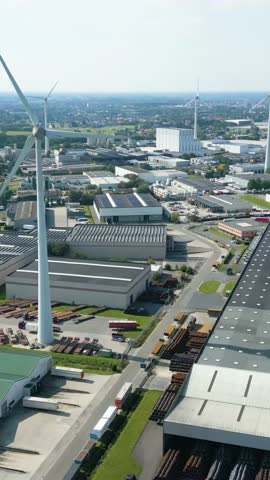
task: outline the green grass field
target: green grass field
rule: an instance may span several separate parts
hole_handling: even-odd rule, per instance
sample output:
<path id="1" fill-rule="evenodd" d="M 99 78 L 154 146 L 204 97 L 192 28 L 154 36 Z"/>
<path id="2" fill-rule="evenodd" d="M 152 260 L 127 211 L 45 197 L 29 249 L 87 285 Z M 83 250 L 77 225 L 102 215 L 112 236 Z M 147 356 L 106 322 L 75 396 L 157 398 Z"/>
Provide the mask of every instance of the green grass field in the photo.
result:
<path id="1" fill-rule="evenodd" d="M 138 322 L 139 326 L 136 330 L 133 331 L 125 330 L 123 332 L 127 338 L 136 338 L 147 325 L 150 322 L 151 318 L 150 316 L 142 316 L 129 314 L 125 314 L 122 310 L 113 309 L 109 309 L 105 311 L 97 314 L 97 316 L 101 316 L 108 317 L 123 319 L 134 320 Z"/>
<path id="2" fill-rule="evenodd" d="M 89 205 L 85 205 L 84 207 L 85 215 L 88 219 L 88 223 L 92 223 L 90 224 L 94 223 L 92 215 L 90 208 L 90 206 Z"/>
<path id="3" fill-rule="evenodd" d="M 208 229 L 208 232 L 210 232 L 218 236 L 232 240 L 232 236 L 228 234 L 227 233 L 220 230 L 218 230 L 220 229 L 216 227 L 212 227 Z"/>
<path id="4" fill-rule="evenodd" d="M 48 351 L 43 353 L 45 353 L 52 356 L 53 364 L 57 366 L 63 366 L 67 367 L 83 369 L 84 371 L 89 373 L 104 374 L 111 375 L 109 374 L 120 372 L 124 369 L 128 362 L 122 362 L 121 360 L 113 358 L 100 357 L 96 355 L 94 356 L 89 356 L 57 353 Z M 0 348 L 18 350 L 25 353 L 30 351 L 22 348 L 5 345 L 0 345 Z M 42 350 L 34 351 L 36 350 L 31 350 L 31 355 L 39 352 L 43 352 Z"/>
<path id="5" fill-rule="evenodd" d="M 270 202 L 268 202 L 262 198 L 252 194 L 248 194 L 241 196 L 241 200 L 242 199 L 257 206 L 265 208 L 270 208 Z"/>
<path id="6" fill-rule="evenodd" d="M 110 135 L 110 134 L 114 134 L 121 131 L 129 129 L 134 129 L 137 127 L 134 125 L 117 125 L 113 126 L 106 126 L 99 128 L 83 128 L 78 127 L 70 128 L 60 128 L 61 130 L 70 131 L 84 132 L 91 133 L 102 133 Z M 7 136 L 27 136 L 31 134 L 31 132 L 29 131 L 5 131 L 7 132 L 0 131 L 0 135 L 2 133 L 6 133 Z"/>
<path id="7" fill-rule="evenodd" d="M 223 295 L 226 296 L 226 292 L 229 292 L 227 291 L 231 292 L 233 289 L 236 283 L 236 281 L 231 281 L 229 282 L 225 285 L 225 286 L 223 290 Z"/>
<path id="8" fill-rule="evenodd" d="M 211 280 L 213 281 L 208 281 L 201 284 L 199 288 L 199 291 L 204 294 L 212 294 L 216 292 L 220 284 L 220 282 L 216 280 Z"/>
<path id="9" fill-rule="evenodd" d="M 126 425 L 116 441 L 108 451 L 101 465 L 97 469 L 95 474 L 93 475 L 92 480 L 117 480 L 124 479 L 128 473 L 132 473 L 139 475 L 141 471 L 141 467 L 135 459 L 132 452 L 146 425 L 153 406 L 161 394 L 159 391 L 147 391 L 144 395 L 136 410 L 132 414 Z"/>

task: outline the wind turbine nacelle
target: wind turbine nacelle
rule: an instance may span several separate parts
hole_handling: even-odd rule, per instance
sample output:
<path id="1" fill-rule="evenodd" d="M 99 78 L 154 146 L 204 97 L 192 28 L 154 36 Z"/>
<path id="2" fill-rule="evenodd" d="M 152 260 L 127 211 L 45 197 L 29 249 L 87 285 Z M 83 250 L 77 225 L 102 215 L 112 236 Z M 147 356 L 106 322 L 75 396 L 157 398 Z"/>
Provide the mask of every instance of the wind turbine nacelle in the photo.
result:
<path id="1" fill-rule="evenodd" d="M 32 131 L 32 135 L 37 139 L 39 140 L 43 140 L 45 136 L 45 131 L 43 127 L 39 126 L 35 126 Z"/>

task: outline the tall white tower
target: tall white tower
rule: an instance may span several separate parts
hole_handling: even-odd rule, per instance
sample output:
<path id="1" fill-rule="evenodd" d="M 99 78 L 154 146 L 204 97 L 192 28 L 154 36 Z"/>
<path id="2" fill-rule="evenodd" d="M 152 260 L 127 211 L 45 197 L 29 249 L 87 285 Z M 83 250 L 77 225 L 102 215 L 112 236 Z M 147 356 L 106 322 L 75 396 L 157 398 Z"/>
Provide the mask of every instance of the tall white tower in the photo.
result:
<path id="1" fill-rule="evenodd" d="M 268 124 L 267 138 L 266 149 L 265 162 L 264 171 L 265 173 L 269 173 L 270 171 L 270 104 L 269 102 L 269 107 Z"/>

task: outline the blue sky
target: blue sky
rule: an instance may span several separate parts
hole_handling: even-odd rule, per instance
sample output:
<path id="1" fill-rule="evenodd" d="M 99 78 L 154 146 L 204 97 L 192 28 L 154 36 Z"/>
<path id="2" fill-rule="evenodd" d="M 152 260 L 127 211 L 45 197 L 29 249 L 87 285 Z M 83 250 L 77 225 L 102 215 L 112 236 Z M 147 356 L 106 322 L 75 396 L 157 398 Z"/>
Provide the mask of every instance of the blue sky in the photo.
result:
<path id="1" fill-rule="evenodd" d="M 23 89 L 35 91 L 48 90 L 55 80 L 59 79 L 58 91 L 120 92 L 189 91 L 195 88 L 196 78 L 200 77 L 201 91 L 233 91 L 270 90 L 270 62 L 267 57 L 270 43 L 270 0 L 7 0 L 2 0 L 0 7 L 1 22 L 0 37 L 1 52 Z M 10 90 L 10 84 L 0 69 L 0 91 Z"/>

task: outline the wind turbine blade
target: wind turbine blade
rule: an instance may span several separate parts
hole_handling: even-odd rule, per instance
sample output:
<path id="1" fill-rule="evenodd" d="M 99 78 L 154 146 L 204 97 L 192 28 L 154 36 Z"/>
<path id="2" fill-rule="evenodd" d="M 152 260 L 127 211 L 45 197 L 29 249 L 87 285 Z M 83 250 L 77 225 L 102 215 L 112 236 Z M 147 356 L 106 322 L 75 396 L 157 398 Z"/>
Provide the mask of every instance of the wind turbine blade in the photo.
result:
<path id="1" fill-rule="evenodd" d="M 16 173 L 20 165 L 23 161 L 32 148 L 35 142 L 34 138 L 31 134 L 26 140 L 23 148 L 11 171 L 9 173 L 5 180 L 5 181 L 0 190 L 0 197 L 2 196 L 9 183 L 11 179 Z"/>
<path id="2" fill-rule="evenodd" d="M 52 88 L 45 99 L 46 101 L 48 99 L 56 87 L 59 82 L 60 81 L 57 81 Z"/>
<path id="3" fill-rule="evenodd" d="M 268 95 L 266 96 L 254 105 L 249 111 L 249 113 L 251 112 L 259 106 L 263 104 L 270 99 L 270 95 Z"/>
<path id="4" fill-rule="evenodd" d="M 185 104 L 184 103 L 184 108 L 192 104 L 193 102 L 194 104 L 195 98 L 196 97 L 193 98 Z"/>
<path id="5" fill-rule="evenodd" d="M 0 61 L 16 91 L 21 101 L 24 106 L 33 126 L 35 126 L 39 124 L 38 119 L 34 113 L 32 111 L 29 104 L 26 99 L 15 79 L 11 73 L 1 55 L 0 56 Z"/>

